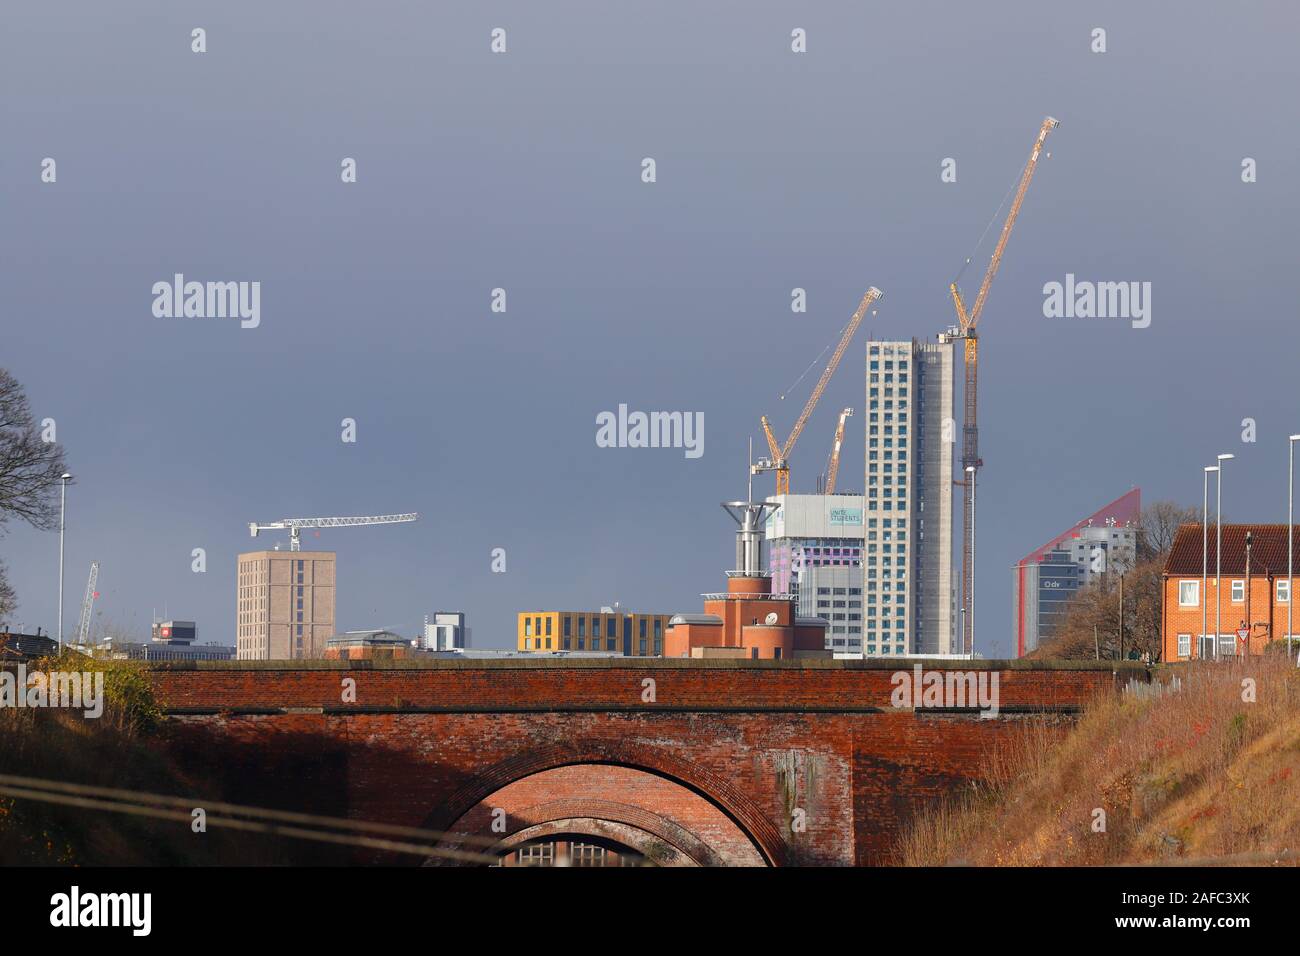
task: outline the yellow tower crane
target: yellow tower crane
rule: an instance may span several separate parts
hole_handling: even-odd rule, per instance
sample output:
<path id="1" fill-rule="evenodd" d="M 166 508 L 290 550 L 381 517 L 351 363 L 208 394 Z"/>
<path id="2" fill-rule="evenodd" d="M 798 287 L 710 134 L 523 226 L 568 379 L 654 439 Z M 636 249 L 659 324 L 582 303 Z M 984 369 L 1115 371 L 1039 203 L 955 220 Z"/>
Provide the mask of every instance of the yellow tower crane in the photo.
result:
<path id="1" fill-rule="evenodd" d="M 976 328 L 992 282 L 998 270 L 1010 235 L 1049 133 L 1060 124 L 1051 116 L 1045 118 L 1034 142 L 1029 159 L 1023 171 L 999 238 L 971 309 L 967 311 L 956 281 L 950 283 L 950 291 L 960 324 L 948 332 L 947 339 L 964 339 L 964 368 L 965 374 L 963 436 L 961 464 L 965 479 L 955 483 L 964 488 L 962 562 L 962 606 L 965 611 L 963 626 L 964 654 L 973 653 L 974 486 L 976 473 L 983 463 L 978 450 L 978 340 Z"/>
<path id="2" fill-rule="evenodd" d="M 763 416 L 761 421 L 771 457 L 754 465 L 754 472 L 771 470 L 776 472 L 776 495 L 788 494 L 790 481 L 789 457 L 798 438 L 845 352 L 854 334 L 873 303 L 881 297 L 881 291 L 873 286 L 867 291 L 855 312 L 844 329 L 835 350 L 793 427 L 784 445 L 778 444 L 767 417 Z"/>

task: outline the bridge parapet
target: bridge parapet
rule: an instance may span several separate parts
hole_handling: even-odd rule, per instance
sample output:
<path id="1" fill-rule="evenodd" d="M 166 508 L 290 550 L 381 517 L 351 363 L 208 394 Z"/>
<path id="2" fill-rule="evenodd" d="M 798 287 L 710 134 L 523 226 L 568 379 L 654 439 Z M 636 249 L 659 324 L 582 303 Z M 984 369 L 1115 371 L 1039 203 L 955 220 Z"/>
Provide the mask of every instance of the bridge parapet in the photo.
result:
<path id="1" fill-rule="evenodd" d="M 898 709 L 900 675 L 913 682 L 918 666 L 924 674 L 996 676 L 1000 712 L 1075 712 L 1095 693 L 1118 689 L 1131 680 L 1150 681 L 1146 667 L 1128 663 L 930 660 L 910 658 L 897 662 L 816 660 L 774 661 L 622 658 L 545 660 L 239 661 L 158 662 L 151 666 L 153 684 L 163 706 L 173 713 L 252 712 L 308 709 L 331 713 L 362 712 L 505 712 L 528 711 L 713 712 L 776 711 L 856 713 Z"/>

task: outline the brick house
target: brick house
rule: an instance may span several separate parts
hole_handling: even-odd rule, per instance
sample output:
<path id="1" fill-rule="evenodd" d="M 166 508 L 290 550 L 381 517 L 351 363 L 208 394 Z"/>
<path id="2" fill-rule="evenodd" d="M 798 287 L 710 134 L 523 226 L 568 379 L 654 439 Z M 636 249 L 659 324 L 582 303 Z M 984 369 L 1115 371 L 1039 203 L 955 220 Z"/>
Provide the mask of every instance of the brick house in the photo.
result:
<path id="1" fill-rule="evenodd" d="M 1163 571 L 1162 660 L 1173 661 L 1213 657 L 1216 618 L 1221 621 L 1217 656 L 1258 655 L 1272 642 L 1284 640 L 1287 630 L 1287 613 L 1290 602 L 1287 560 L 1287 526 L 1283 524 L 1222 525 L 1221 601 L 1216 594 L 1216 553 L 1215 526 L 1209 526 L 1205 553 L 1206 578 L 1203 583 L 1202 526 L 1198 523 L 1179 526 Z M 1295 551 L 1292 557 L 1295 576 L 1300 579 L 1300 525 L 1293 533 Z M 1296 609 L 1292 622 L 1293 634 L 1300 634 L 1300 609 Z M 1247 575 L 1247 533 L 1251 535 L 1250 568 Z M 1246 627 L 1250 636 L 1244 641 L 1237 632 Z M 1207 634 L 1202 635 L 1203 601 Z"/>

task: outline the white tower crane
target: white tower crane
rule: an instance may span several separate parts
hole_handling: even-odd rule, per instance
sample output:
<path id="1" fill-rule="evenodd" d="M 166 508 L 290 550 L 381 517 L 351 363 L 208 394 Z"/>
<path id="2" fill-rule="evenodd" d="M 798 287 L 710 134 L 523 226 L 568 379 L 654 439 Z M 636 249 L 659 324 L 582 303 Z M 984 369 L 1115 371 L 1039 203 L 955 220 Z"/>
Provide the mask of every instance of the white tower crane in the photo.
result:
<path id="1" fill-rule="evenodd" d="M 300 529 L 307 528 L 347 527 L 412 522 L 418 519 L 419 513 L 407 513 L 376 516 L 302 518 L 287 518 L 265 524 L 249 523 L 250 535 L 255 538 L 261 530 L 288 530 L 290 534 L 290 551 L 300 551 Z"/>

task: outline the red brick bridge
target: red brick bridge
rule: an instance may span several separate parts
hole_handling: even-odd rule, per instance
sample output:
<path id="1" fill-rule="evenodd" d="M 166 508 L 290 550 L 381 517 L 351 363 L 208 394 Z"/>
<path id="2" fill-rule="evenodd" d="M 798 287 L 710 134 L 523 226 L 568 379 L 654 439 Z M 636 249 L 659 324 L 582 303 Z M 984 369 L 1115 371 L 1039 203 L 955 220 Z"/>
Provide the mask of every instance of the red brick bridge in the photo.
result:
<path id="1" fill-rule="evenodd" d="M 985 670 L 999 677 L 1000 711 L 993 719 L 970 708 L 898 708 L 891 704 L 892 676 L 917 661 L 753 661 L 677 659 L 566 659 L 544 660 L 196 662 L 153 665 L 150 678 L 171 719 L 168 738 L 182 759 L 217 770 L 242 802 L 496 838 L 500 851 L 563 834 L 588 835 L 670 865 L 868 865 L 888 863 L 895 839 L 917 811 L 981 774 L 991 750 L 1033 720 L 1066 725 L 1089 697 L 1150 676 L 1137 664 L 924 661 L 927 670 Z"/>

